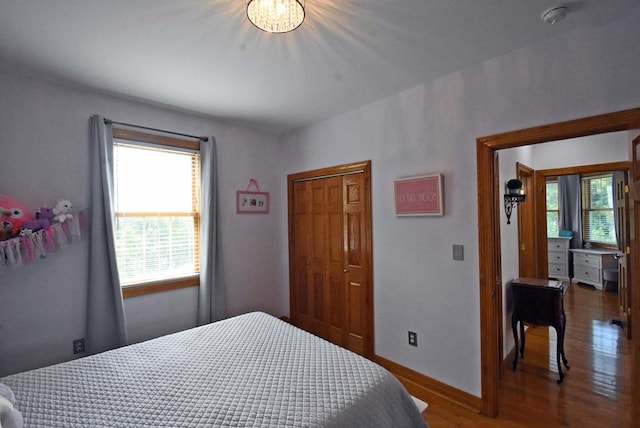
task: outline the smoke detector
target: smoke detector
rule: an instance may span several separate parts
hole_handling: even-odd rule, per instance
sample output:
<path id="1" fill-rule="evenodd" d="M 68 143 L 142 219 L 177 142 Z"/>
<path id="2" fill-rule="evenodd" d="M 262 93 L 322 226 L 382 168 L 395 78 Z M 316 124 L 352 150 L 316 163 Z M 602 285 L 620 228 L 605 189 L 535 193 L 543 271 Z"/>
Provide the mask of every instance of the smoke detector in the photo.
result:
<path id="1" fill-rule="evenodd" d="M 542 13 L 541 18 L 545 23 L 550 24 L 554 24 L 564 19 L 569 11 L 568 7 L 564 6 L 557 6 L 546 10 Z"/>

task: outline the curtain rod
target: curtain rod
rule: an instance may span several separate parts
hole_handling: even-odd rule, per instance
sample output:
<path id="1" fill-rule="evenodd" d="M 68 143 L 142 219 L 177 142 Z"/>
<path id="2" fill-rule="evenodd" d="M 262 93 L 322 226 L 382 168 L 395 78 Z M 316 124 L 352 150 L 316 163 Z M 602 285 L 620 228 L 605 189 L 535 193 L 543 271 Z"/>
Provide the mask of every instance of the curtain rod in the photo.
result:
<path id="1" fill-rule="evenodd" d="M 104 120 L 105 124 L 112 124 L 130 127 L 147 130 L 159 132 L 176 135 L 195 139 L 206 142 L 210 139 L 207 137 L 203 137 L 197 136 L 181 133 L 175 132 L 154 128 L 137 125 L 126 123 L 113 121 L 109 119 L 105 118 Z"/>

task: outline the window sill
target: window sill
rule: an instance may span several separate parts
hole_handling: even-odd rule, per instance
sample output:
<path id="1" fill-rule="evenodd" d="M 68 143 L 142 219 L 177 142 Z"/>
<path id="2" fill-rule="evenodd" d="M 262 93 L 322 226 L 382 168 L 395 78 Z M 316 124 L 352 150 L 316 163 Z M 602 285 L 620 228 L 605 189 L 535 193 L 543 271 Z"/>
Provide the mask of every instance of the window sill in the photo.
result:
<path id="1" fill-rule="evenodd" d="M 122 294 L 124 299 L 145 295 L 163 292 L 173 290 L 197 286 L 199 285 L 199 276 L 193 276 L 189 277 L 179 278 L 168 280 L 134 285 L 122 286 Z"/>
<path id="2" fill-rule="evenodd" d="M 590 240 L 591 248 L 596 248 L 612 250 L 616 250 L 618 249 L 616 244 L 611 244 L 596 242 L 591 241 Z M 589 241 L 585 241 L 585 242 L 589 242 Z"/>

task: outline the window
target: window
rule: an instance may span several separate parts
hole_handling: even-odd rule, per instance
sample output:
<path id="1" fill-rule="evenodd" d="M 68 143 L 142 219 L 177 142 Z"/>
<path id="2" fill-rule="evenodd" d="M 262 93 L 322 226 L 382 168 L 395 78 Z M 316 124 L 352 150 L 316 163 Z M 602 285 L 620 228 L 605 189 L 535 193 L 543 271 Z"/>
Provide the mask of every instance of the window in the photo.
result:
<path id="1" fill-rule="evenodd" d="M 197 285 L 199 281 L 200 189 L 200 157 L 197 143 L 118 129 L 114 129 L 114 186 L 116 254 L 121 283 L 124 290 L 136 286 L 156 286 L 154 290 L 130 293 L 124 293 L 125 297 L 184 286 Z"/>
<path id="2" fill-rule="evenodd" d="M 558 182 L 555 180 L 547 180 L 546 185 L 546 214 L 547 236 L 556 237 L 559 235 L 559 195 Z"/>
<path id="3" fill-rule="evenodd" d="M 613 182 L 612 173 L 602 175 L 582 177 L 583 233 L 583 239 L 586 241 L 608 245 L 615 245 L 616 241 L 613 206 Z"/>

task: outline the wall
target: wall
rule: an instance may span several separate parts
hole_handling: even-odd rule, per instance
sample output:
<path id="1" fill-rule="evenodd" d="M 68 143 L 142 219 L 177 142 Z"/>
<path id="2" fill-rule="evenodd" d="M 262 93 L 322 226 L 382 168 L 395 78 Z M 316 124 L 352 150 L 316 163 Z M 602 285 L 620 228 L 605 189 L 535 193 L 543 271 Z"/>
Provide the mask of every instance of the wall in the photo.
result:
<path id="1" fill-rule="evenodd" d="M 636 8 L 633 13 L 604 27 L 584 28 L 452 74 L 295 132 L 285 138 L 285 172 L 290 173 L 366 159 L 372 159 L 375 353 L 473 395 L 480 396 L 479 283 L 477 213 L 477 181 L 475 141 L 477 137 L 640 106 L 640 52 L 638 48 L 640 8 Z M 445 215 L 440 217 L 397 218 L 393 209 L 393 180 L 400 177 L 441 171 L 444 176 Z M 465 261 L 452 261 L 452 244 L 464 244 Z M 418 332 L 418 348 L 407 345 L 407 330 Z"/>
<path id="2" fill-rule="evenodd" d="M 279 231 L 284 202 L 280 184 L 281 146 L 276 138 L 207 118 L 128 100 L 19 77 L 0 74 L 0 193 L 16 196 L 33 209 L 45 202 L 52 204 L 60 198 L 69 198 L 78 210 L 89 207 L 89 116 L 97 112 L 113 120 L 198 135 L 216 136 L 218 150 L 224 275 L 226 280 L 228 314 L 233 315 L 254 310 L 261 310 L 277 315 L 288 313 L 287 287 Z M 0 270 L 0 376 L 73 358 L 71 341 L 84 335 L 88 242 L 84 240 L 32 264 L 16 269 Z M 132 342 L 195 326 L 197 291 L 191 288 L 125 300 L 127 326 Z M 264 191 L 271 192 L 272 207 L 270 215 L 235 215 L 235 190 L 245 190 L 250 178 L 256 178 Z"/>
<path id="3" fill-rule="evenodd" d="M 505 356 L 513 348 L 514 343 L 511 326 L 512 301 L 511 296 L 511 280 L 519 276 L 518 222 L 518 206 L 513 211 L 511 217 L 511 224 L 507 224 L 506 215 L 501 207 L 500 212 L 501 261 L 502 273 L 502 283 L 503 289 L 502 293 L 503 325 L 503 352 Z M 516 163 L 519 162 L 529 167 L 534 164 L 533 153 L 535 149 L 532 145 L 499 151 L 499 175 L 500 183 L 504 184 L 508 180 L 516 177 Z"/>
<path id="4" fill-rule="evenodd" d="M 629 160 L 628 132 L 615 132 L 540 144 L 533 146 L 534 169 L 541 170 L 586 165 L 625 161 Z"/>

